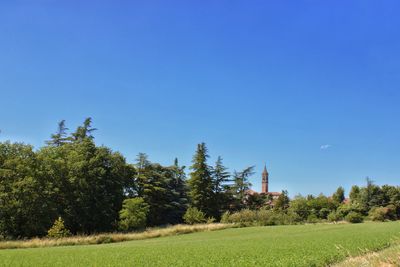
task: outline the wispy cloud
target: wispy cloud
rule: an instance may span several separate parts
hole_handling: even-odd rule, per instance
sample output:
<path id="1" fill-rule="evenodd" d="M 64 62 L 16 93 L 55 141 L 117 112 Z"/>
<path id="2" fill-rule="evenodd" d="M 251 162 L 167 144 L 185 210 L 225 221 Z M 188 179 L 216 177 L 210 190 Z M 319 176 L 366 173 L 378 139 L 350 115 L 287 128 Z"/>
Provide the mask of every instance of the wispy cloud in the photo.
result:
<path id="1" fill-rule="evenodd" d="M 323 144 L 325 145 L 321 145 L 320 148 L 321 150 L 325 150 L 330 148 L 332 146 L 329 144 Z"/>

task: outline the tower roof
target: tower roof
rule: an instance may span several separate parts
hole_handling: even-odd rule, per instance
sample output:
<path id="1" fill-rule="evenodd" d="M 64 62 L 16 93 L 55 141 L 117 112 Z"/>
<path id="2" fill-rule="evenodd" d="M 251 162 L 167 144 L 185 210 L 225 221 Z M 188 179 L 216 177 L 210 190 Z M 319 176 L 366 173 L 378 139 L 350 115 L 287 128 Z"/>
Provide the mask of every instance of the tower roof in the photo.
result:
<path id="1" fill-rule="evenodd" d="M 264 167 L 263 174 L 268 174 L 267 167 L 266 169 L 266 164 L 265 162 Z"/>

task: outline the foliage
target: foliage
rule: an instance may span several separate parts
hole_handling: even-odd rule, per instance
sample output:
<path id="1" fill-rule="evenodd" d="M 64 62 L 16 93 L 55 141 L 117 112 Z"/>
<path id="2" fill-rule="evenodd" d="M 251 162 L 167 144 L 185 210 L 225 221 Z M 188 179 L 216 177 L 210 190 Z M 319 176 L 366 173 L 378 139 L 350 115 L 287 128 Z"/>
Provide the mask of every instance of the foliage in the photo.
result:
<path id="1" fill-rule="evenodd" d="M 340 214 L 335 211 L 333 211 L 329 213 L 327 217 L 328 221 L 333 222 L 337 222 L 343 220 L 343 218 Z"/>
<path id="2" fill-rule="evenodd" d="M 288 196 L 288 192 L 284 190 L 282 192 L 276 200 L 274 204 L 274 210 L 280 210 L 280 211 L 288 209 L 289 207 L 290 200 Z"/>
<path id="3" fill-rule="evenodd" d="M 219 156 L 216 162 L 214 167 L 212 169 L 213 195 L 214 196 L 213 203 L 215 207 L 214 215 L 218 216 L 224 211 L 229 209 L 229 197 L 230 199 L 229 191 L 229 187 L 227 183 L 230 181 L 230 174 L 227 169 L 223 164 L 221 155 Z"/>
<path id="4" fill-rule="evenodd" d="M 64 220 L 60 217 L 57 219 L 56 219 L 53 225 L 48 231 L 47 237 L 54 238 L 61 238 L 71 236 L 71 232 L 66 228 L 64 224 Z"/>
<path id="5" fill-rule="evenodd" d="M 206 216 L 203 212 L 199 210 L 195 207 L 189 207 L 184 215 L 183 220 L 184 218 L 185 223 L 190 224 L 192 224 L 203 223 L 207 221 Z"/>
<path id="6" fill-rule="evenodd" d="M 65 226 L 74 234 L 89 234 L 118 230 L 121 225 L 119 219 L 124 200 L 129 199 L 141 198 L 148 209 L 145 223 L 141 227 L 183 223 L 189 204 L 205 215 L 201 222 L 224 219 L 223 221 L 235 220 L 241 224 L 252 225 L 275 225 L 322 221 L 327 219 L 333 221 L 340 220 L 353 213 L 369 216 L 374 220 L 394 220 L 400 218 L 400 187 L 387 185 L 377 186 L 368 177 L 365 186 L 353 186 L 350 192 L 350 201 L 344 201 L 344 189 L 340 186 L 331 197 L 320 195 L 297 196 L 291 200 L 285 190 L 276 200 L 267 194 L 250 193 L 251 184 L 249 179 L 254 172 L 254 166 L 230 174 L 219 156 L 213 167 L 208 165 L 208 150 L 204 143 L 199 144 L 193 158 L 189 180 L 186 179 L 185 166 L 179 166 L 177 158 L 172 166 L 164 166 L 150 161 L 145 153 L 140 153 L 135 164 L 129 164 L 121 154 L 107 147 L 96 145 L 93 133 L 97 130 L 92 125 L 92 119 L 88 118 L 70 134 L 64 120 L 59 122 L 57 131 L 51 137 L 44 147 L 34 150 L 32 146 L 21 143 L 0 142 L 0 237 L 6 239 L 45 236 L 57 217 L 61 216 L 65 222 Z"/>
<path id="7" fill-rule="evenodd" d="M 212 205 L 215 198 L 213 192 L 214 186 L 212 178 L 212 174 L 210 166 L 207 164 L 208 152 L 205 143 L 198 144 L 197 150 L 192 161 L 193 165 L 189 168 L 193 171 L 190 173 L 189 186 L 190 189 L 189 194 L 191 200 L 192 206 L 203 212 L 208 216 L 213 216 L 216 212 L 216 207 Z"/>
<path id="8" fill-rule="evenodd" d="M 345 191 L 343 187 L 340 186 L 332 196 L 333 201 L 338 205 L 342 203 L 345 199 L 345 194 L 344 196 Z"/>
<path id="9" fill-rule="evenodd" d="M 364 218 L 362 215 L 362 214 L 352 211 L 346 215 L 345 219 L 347 222 L 354 223 L 359 223 L 363 222 Z"/>
<path id="10" fill-rule="evenodd" d="M 233 179 L 233 185 L 231 185 L 230 189 L 229 189 L 232 195 L 232 205 L 234 209 L 239 210 L 246 207 L 246 199 L 248 196 L 247 192 L 250 188 L 251 187 L 251 183 L 249 181 L 249 177 L 251 177 L 254 173 L 254 166 L 250 166 L 239 172 L 235 171 L 234 170 Z"/>
<path id="11" fill-rule="evenodd" d="M 390 205 L 386 207 L 373 207 L 369 212 L 369 218 L 374 221 L 378 221 L 395 220 L 397 215 L 396 214 L 395 206 L 394 205 Z"/>
<path id="12" fill-rule="evenodd" d="M 230 213 L 231 212 L 228 211 L 224 212 L 222 216 L 221 215 L 221 219 L 220 222 L 223 223 L 230 223 L 229 218 L 230 220 Z"/>
<path id="13" fill-rule="evenodd" d="M 243 210 L 234 213 L 229 216 L 229 222 L 238 224 L 240 226 L 249 226 L 254 225 L 257 220 L 257 212 L 252 210 L 247 209 L 243 209 Z"/>
<path id="14" fill-rule="evenodd" d="M 143 228 L 146 226 L 146 221 L 149 210 L 149 205 L 144 202 L 143 198 L 133 198 L 124 200 L 122 209 L 120 212 L 120 217 L 119 228 L 124 231 L 135 230 Z"/>
<path id="15" fill-rule="evenodd" d="M 172 167 L 165 167 L 158 164 L 151 163 L 148 159 L 146 154 L 140 153 L 137 158 L 136 167 L 137 172 L 132 183 L 135 187 L 129 190 L 131 197 L 142 197 L 149 206 L 149 212 L 147 220 L 147 225 L 152 226 L 167 224 L 176 224 L 182 222 L 182 217 L 186 210 L 188 205 L 187 188 L 184 171 L 184 167 L 179 167 L 177 159 Z"/>

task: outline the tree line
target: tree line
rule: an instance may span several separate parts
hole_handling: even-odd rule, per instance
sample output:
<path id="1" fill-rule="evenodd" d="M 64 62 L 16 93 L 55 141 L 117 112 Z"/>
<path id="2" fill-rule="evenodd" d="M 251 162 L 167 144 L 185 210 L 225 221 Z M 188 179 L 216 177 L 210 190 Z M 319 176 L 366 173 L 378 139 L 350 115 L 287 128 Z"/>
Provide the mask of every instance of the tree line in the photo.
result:
<path id="1" fill-rule="evenodd" d="M 294 216 L 296 222 L 328 219 L 328 216 L 343 217 L 354 211 L 366 217 L 372 209 L 385 208 L 394 214 L 391 218 L 400 218 L 400 188 L 393 186 L 376 186 L 369 180 L 366 187 L 353 187 L 350 193 L 350 203 L 344 203 L 344 190 L 340 187 L 332 197 L 320 196 L 298 196 L 290 200 L 285 190 L 275 201 L 269 195 L 255 194 L 248 194 L 251 185 L 249 179 L 254 172 L 254 166 L 250 166 L 240 171 L 229 172 L 220 156 L 212 166 L 208 163 L 209 155 L 206 145 L 202 143 L 198 145 L 189 168 L 180 165 L 176 158 L 170 167 L 151 162 L 146 154 L 140 152 L 135 162 L 130 163 L 119 153 L 105 146 L 99 146 L 95 143 L 93 134 L 97 129 L 93 127 L 91 118 L 87 118 L 75 131 L 69 132 L 64 120 L 60 122 L 56 131 L 42 148 L 35 150 L 30 144 L 5 142 L 0 142 L 0 238 L 21 238 L 47 235 L 57 227 L 66 228 L 65 233 L 83 234 L 136 229 L 141 227 L 174 224 L 185 222 L 190 223 L 210 221 L 228 220 L 234 214 L 244 210 L 269 210 L 275 215 Z"/>

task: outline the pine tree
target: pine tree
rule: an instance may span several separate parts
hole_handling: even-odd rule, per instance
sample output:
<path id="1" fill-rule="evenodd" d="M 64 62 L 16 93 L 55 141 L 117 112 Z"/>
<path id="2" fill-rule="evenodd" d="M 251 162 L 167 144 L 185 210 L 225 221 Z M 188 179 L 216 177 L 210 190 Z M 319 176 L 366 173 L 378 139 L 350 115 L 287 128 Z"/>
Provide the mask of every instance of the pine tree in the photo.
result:
<path id="1" fill-rule="evenodd" d="M 192 161 L 193 165 L 189 168 L 193 171 L 190 174 L 189 186 L 190 188 L 189 195 L 191 199 L 191 205 L 199 210 L 203 212 L 208 216 L 213 216 L 214 207 L 212 207 L 213 201 L 213 184 L 210 167 L 207 164 L 207 158 L 209 157 L 207 153 L 207 149 L 205 143 L 200 143 L 202 144 L 198 144 L 197 150 Z"/>

